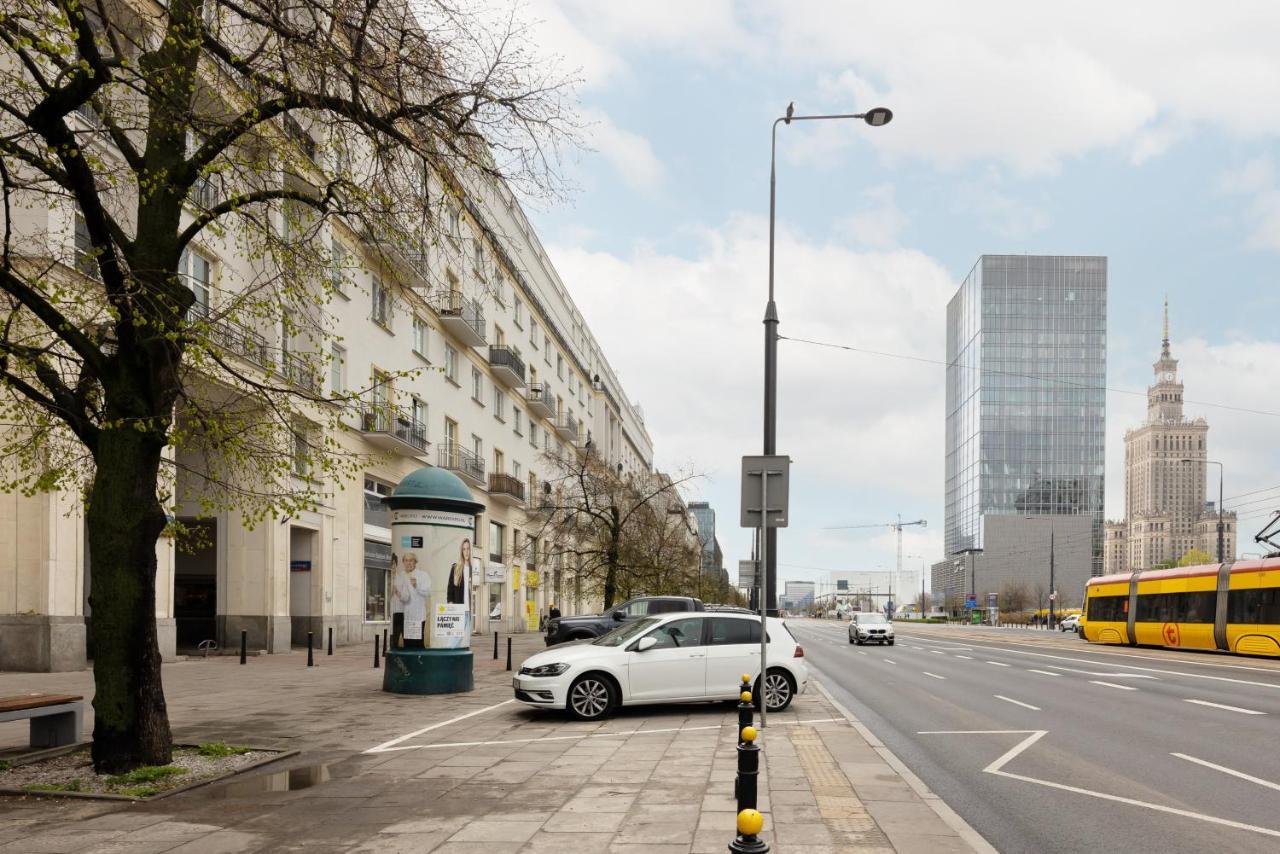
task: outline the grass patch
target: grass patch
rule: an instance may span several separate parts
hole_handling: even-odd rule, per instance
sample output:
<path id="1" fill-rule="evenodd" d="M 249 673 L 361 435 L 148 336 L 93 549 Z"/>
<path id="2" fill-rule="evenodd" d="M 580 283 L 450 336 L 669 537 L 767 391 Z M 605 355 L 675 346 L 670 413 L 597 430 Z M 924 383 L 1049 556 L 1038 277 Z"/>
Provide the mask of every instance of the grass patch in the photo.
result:
<path id="1" fill-rule="evenodd" d="M 250 748 L 246 747 L 229 745 L 221 742 L 201 743 L 194 751 L 201 756 L 212 758 L 225 758 L 231 756 L 244 754 L 250 752 Z"/>
<path id="2" fill-rule="evenodd" d="M 81 791 L 81 781 L 77 779 L 62 783 L 33 783 L 22 786 L 22 790 L 37 792 L 77 792 Z"/>
<path id="3" fill-rule="evenodd" d="M 142 766 L 126 773 L 109 777 L 107 783 L 112 787 L 156 782 L 170 777 L 187 773 L 185 769 L 169 765 L 164 766 Z"/>
<path id="4" fill-rule="evenodd" d="M 159 787 L 151 786 L 134 786 L 130 787 L 122 787 L 115 790 L 114 794 L 124 795 L 130 797 L 144 798 L 151 797 L 158 794 L 163 790 Z"/>
<path id="5" fill-rule="evenodd" d="M 9 770 L 12 766 L 9 760 L 0 760 L 0 772 Z"/>

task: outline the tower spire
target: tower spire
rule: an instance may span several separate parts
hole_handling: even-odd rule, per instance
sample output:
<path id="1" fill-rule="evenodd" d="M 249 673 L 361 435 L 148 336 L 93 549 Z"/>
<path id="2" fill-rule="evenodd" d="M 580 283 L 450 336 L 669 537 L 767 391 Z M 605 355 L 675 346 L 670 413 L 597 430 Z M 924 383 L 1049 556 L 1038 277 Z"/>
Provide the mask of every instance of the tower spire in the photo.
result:
<path id="1" fill-rule="evenodd" d="M 1168 299 L 1166 294 L 1164 301 L 1163 331 L 1162 350 L 1162 356 L 1167 358 L 1171 355 L 1170 350 L 1169 318 Z"/>

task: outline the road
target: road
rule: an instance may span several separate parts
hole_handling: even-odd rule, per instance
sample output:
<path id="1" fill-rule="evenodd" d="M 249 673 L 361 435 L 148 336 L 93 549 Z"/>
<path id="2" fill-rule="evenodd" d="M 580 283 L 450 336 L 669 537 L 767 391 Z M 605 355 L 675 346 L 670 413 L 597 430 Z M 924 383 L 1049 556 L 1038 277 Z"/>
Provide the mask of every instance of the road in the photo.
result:
<path id="1" fill-rule="evenodd" d="M 1068 634 L 974 627 L 896 624 L 896 646 L 850 646 L 844 621 L 787 620 L 824 686 L 935 791 L 1001 852 L 1275 852 L 1280 845 L 1280 662 L 1205 654 L 1095 646 Z"/>

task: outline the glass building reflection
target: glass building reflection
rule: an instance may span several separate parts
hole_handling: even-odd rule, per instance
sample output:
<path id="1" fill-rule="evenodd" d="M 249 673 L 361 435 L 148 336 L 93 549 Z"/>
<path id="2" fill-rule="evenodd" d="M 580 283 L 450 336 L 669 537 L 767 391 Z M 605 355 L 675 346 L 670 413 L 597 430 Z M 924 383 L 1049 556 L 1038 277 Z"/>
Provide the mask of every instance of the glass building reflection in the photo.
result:
<path id="1" fill-rule="evenodd" d="M 1088 515 L 1094 522 L 1095 541 L 1092 574 L 1100 574 L 1104 489 L 1107 258 L 1090 256 L 982 255 L 947 306 L 945 549 L 949 555 L 982 548 L 984 515 Z"/>

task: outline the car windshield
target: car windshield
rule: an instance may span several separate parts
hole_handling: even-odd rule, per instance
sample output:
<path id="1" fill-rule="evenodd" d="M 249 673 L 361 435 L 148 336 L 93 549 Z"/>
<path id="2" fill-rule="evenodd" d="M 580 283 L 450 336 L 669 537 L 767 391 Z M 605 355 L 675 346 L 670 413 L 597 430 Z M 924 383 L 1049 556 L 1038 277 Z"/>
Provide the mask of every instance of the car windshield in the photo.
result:
<path id="1" fill-rule="evenodd" d="M 655 618 L 644 618 L 627 623 L 613 630 L 593 641 L 593 645 L 612 647 L 622 646 L 632 639 L 653 627 L 659 620 Z"/>
<path id="2" fill-rule="evenodd" d="M 886 618 L 882 615 L 878 614 L 861 614 L 855 617 L 855 621 L 860 625 L 867 624 L 883 624 L 887 622 Z"/>

